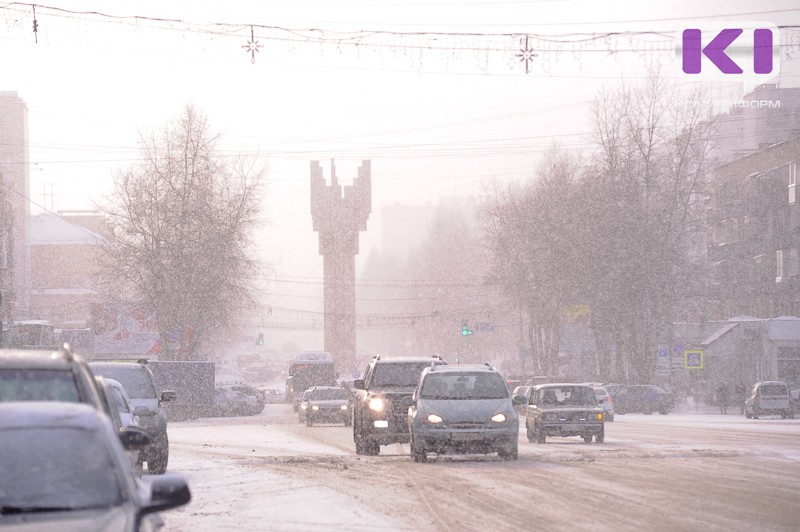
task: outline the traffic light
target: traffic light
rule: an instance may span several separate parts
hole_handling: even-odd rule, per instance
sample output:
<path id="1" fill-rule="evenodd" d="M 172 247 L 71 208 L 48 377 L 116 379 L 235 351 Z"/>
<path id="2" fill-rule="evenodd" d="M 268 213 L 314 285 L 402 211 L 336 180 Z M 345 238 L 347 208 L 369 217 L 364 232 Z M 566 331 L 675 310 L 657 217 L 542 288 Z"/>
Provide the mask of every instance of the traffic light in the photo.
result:
<path id="1" fill-rule="evenodd" d="M 462 336 L 466 337 L 473 334 L 473 331 L 469 329 L 467 324 L 466 323 L 462 325 Z"/>
<path id="2" fill-rule="evenodd" d="M 264 337 L 263 333 L 260 333 L 258 334 L 257 345 L 261 346 L 264 345 Z"/>

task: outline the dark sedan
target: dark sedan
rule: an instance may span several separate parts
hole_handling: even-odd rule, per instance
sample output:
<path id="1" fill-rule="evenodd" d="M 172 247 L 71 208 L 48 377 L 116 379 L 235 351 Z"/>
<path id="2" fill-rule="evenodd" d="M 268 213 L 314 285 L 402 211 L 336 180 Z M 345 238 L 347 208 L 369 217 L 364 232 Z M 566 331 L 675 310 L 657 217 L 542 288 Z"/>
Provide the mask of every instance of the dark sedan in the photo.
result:
<path id="1" fill-rule="evenodd" d="M 673 394 L 655 385 L 629 385 L 616 390 L 612 395 L 616 414 L 637 413 L 651 414 L 655 412 L 665 415 L 672 411 L 675 406 L 675 402 Z"/>

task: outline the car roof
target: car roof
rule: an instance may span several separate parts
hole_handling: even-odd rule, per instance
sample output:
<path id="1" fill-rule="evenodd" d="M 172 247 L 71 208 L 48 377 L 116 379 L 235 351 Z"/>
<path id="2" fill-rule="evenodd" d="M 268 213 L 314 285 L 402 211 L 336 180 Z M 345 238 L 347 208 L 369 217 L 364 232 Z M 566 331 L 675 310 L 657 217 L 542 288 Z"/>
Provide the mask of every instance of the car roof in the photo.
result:
<path id="1" fill-rule="evenodd" d="M 388 363 L 407 363 L 411 362 L 418 363 L 430 363 L 439 365 L 443 365 L 447 363 L 441 358 L 421 356 L 409 356 L 405 357 L 401 356 L 394 356 L 388 357 L 380 356 L 372 359 L 373 362 Z"/>
<path id="2" fill-rule="evenodd" d="M 0 351 L 0 367 L 5 368 L 57 369 L 69 369 L 71 364 L 75 360 L 81 360 L 80 358 L 65 351 L 57 350 L 34 350 L 12 349 L 4 349 Z"/>
<path id="3" fill-rule="evenodd" d="M 572 387 L 579 387 L 594 388 L 590 385 L 581 383 L 561 382 L 563 383 L 545 383 L 532 386 L 532 389 L 536 389 L 536 390 L 548 388 L 558 388 L 567 386 Z"/>
<path id="4" fill-rule="evenodd" d="M 104 368 L 113 367 L 121 367 L 140 368 L 146 365 L 140 362 L 136 361 L 127 361 L 89 361 L 89 365 L 92 367 Z"/>
<path id="5" fill-rule="evenodd" d="M 437 373 L 435 374 L 444 373 L 500 373 L 497 369 L 493 367 L 481 364 L 461 364 L 457 365 L 445 365 L 437 366 L 435 370 L 428 373 Z"/>
<path id="6" fill-rule="evenodd" d="M 108 421 L 103 413 L 88 403 L 49 401 L 12 401 L 0 403 L 0 429 L 24 429 L 56 426 L 94 429 L 99 426 L 106 426 Z"/>

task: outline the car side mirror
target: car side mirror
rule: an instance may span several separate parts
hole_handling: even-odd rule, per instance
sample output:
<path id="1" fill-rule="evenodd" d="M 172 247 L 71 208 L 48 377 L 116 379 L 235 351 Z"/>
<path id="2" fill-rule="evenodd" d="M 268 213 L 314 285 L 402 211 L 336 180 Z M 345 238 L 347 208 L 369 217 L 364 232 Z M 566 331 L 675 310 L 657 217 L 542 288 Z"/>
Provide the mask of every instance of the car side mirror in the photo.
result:
<path id="1" fill-rule="evenodd" d="M 151 495 L 149 501 L 141 510 L 141 514 L 147 514 L 172 509 L 187 504 L 191 499 L 191 495 L 187 482 L 182 476 L 173 474 L 160 476 L 154 476 L 150 481 L 150 491 Z"/>
<path id="2" fill-rule="evenodd" d="M 415 404 L 415 402 L 414 398 L 410 396 L 407 396 L 402 398 L 400 404 L 403 410 L 407 410 Z"/>
<path id="3" fill-rule="evenodd" d="M 364 379 L 355 379 L 353 383 L 353 388 L 359 390 L 365 390 Z"/>
<path id="4" fill-rule="evenodd" d="M 526 405 L 528 404 L 528 400 L 525 396 L 521 395 L 516 395 L 512 397 L 512 403 L 515 405 Z"/>
<path id="5" fill-rule="evenodd" d="M 138 427 L 126 427 L 125 430 L 119 433 L 119 438 L 125 450 L 143 450 L 152 443 L 152 441 L 148 434 L 142 429 Z"/>
<path id="6" fill-rule="evenodd" d="M 161 396 L 161 401 L 164 402 L 169 402 L 175 400 L 177 397 L 177 392 L 173 390 L 163 390 Z"/>

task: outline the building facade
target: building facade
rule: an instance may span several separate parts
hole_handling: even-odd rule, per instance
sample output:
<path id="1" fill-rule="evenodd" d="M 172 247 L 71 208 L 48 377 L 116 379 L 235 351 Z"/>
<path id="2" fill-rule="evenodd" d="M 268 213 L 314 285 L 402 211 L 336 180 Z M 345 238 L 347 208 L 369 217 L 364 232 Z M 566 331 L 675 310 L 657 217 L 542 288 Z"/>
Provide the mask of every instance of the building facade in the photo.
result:
<path id="1" fill-rule="evenodd" d="M 15 91 L 0 91 L 0 185 L 3 220 L 0 224 L 5 235 L 0 244 L 0 279 L 3 298 L 0 305 L 4 322 L 16 319 L 28 317 L 30 308 L 30 251 L 28 233 L 28 219 L 30 212 L 30 165 L 28 147 L 28 123 L 27 106 Z"/>

